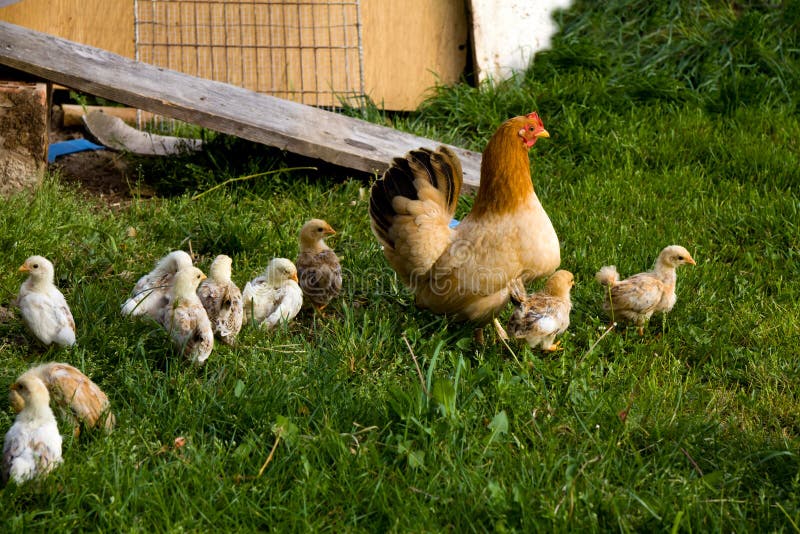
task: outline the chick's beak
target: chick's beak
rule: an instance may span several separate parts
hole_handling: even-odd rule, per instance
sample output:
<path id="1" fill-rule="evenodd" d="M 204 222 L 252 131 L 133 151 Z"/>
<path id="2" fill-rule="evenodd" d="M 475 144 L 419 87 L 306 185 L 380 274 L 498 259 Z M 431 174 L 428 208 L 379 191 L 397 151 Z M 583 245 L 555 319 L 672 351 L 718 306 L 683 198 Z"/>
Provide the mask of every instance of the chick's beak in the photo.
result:
<path id="1" fill-rule="evenodd" d="M 291 279 L 299 283 L 298 277 L 296 273 L 295 273 L 291 275 Z"/>
<path id="2" fill-rule="evenodd" d="M 18 269 L 19 272 L 29 272 L 30 270 L 27 264 L 22 264 Z"/>
<path id="3" fill-rule="evenodd" d="M 687 263 L 692 265 L 696 265 L 696 263 L 694 259 L 690 256 L 691 257 L 688 257 L 686 261 Z"/>
<path id="4" fill-rule="evenodd" d="M 336 233 L 336 231 L 331 227 L 329 227 L 325 229 L 324 232 L 326 235 L 335 235 Z"/>

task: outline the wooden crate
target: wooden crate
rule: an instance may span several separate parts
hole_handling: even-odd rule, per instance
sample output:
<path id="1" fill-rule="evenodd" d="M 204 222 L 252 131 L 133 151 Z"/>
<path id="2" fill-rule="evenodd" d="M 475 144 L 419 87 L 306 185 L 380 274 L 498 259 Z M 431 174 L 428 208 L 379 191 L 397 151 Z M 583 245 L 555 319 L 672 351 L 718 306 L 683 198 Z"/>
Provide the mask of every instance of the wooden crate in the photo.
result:
<path id="1" fill-rule="evenodd" d="M 100 48 L 131 58 L 137 57 L 137 30 L 139 60 L 312 105 L 339 106 L 341 97 L 350 104 L 359 104 L 358 93 L 364 93 L 383 109 L 414 110 L 434 85 L 456 83 L 464 71 L 468 49 L 468 28 L 464 0 L 344 0 L 336 2 L 329 0 L 254 0 L 246 2 L 215 0 L 138 0 L 138 13 L 131 0 L 22 0 L 0 10 L 2 20 Z M 360 29 L 353 23 L 360 18 Z"/>

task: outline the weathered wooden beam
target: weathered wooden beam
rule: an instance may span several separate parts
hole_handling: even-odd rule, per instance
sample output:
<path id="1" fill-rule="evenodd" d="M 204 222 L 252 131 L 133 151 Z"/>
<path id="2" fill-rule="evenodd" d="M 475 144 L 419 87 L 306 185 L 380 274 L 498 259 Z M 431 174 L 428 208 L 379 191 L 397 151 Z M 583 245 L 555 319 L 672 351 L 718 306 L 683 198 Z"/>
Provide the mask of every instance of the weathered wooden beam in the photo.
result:
<path id="1" fill-rule="evenodd" d="M 93 95 L 218 131 L 364 172 L 382 172 L 394 158 L 418 147 L 434 148 L 442 143 L 364 121 L 225 84 L 142 63 L 105 51 L 0 21 L 0 63 Z M 478 186 L 481 154 L 460 148 L 450 146 L 461 158 L 466 186 Z"/>

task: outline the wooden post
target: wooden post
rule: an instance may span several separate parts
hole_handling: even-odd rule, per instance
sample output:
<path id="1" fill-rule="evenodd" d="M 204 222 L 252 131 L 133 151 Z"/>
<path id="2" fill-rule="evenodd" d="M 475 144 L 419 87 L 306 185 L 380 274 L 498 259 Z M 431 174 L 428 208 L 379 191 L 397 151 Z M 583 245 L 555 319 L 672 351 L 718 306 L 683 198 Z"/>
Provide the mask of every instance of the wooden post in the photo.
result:
<path id="1" fill-rule="evenodd" d="M 6 81 L 0 81 L 0 196 L 5 196 L 23 189 L 36 187 L 40 182 L 46 167 L 47 157 L 49 120 L 49 84 Z"/>

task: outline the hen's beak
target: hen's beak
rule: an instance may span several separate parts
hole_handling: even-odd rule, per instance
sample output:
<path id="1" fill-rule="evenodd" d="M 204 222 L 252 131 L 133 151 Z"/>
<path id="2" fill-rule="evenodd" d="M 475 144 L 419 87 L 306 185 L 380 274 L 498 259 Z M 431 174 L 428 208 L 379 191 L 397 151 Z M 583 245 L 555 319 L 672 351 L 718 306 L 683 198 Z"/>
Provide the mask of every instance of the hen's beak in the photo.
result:
<path id="1" fill-rule="evenodd" d="M 538 138 L 549 138 L 550 136 L 549 132 L 546 129 L 542 128 L 541 130 L 535 133 L 535 137 Z"/>
<path id="2" fill-rule="evenodd" d="M 25 263 L 18 268 L 19 273 L 20 272 L 29 272 L 30 270 L 29 268 Z"/>

